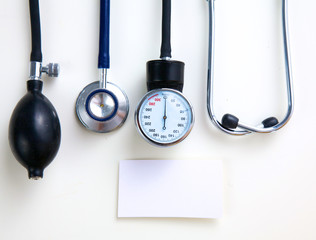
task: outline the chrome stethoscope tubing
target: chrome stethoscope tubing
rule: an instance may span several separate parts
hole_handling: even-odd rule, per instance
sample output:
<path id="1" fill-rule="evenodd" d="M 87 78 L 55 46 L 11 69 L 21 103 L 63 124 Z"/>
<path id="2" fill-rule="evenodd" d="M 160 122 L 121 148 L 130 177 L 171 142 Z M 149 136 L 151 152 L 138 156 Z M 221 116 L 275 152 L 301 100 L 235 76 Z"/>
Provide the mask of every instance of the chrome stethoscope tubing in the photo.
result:
<path id="1" fill-rule="evenodd" d="M 276 131 L 283 127 L 288 122 L 292 115 L 294 106 L 293 105 L 293 97 L 294 95 L 292 85 L 291 61 L 290 54 L 289 42 L 288 25 L 288 7 L 287 0 L 282 0 L 282 17 L 283 39 L 285 62 L 286 83 L 287 89 L 287 93 L 288 105 L 287 112 L 283 120 L 279 122 L 273 126 L 265 127 L 261 124 L 258 126 L 252 126 L 242 122 L 238 122 L 236 129 L 238 130 L 226 128 L 217 118 L 214 111 L 214 60 L 215 38 L 215 13 L 214 0 L 207 0 L 209 3 L 209 59 L 208 66 L 207 89 L 207 105 L 208 113 L 211 119 L 215 126 L 224 132 L 229 134 L 238 136 L 247 134 L 255 132 L 262 133 L 268 133 Z"/>

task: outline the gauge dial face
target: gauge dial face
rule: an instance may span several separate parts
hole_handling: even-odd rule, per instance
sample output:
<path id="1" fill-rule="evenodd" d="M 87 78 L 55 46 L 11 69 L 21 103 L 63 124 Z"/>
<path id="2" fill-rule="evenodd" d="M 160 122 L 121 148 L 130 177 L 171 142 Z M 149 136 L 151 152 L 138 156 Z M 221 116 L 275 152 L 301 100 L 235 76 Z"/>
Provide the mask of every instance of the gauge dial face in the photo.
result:
<path id="1" fill-rule="evenodd" d="M 157 89 L 147 93 L 142 100 L 137 108 L 135 118 L 137 126 L 140 132 L 146 139 L 152 143 L 163 146 L 173 145 L 180 142 L 185 139 L 190 132 L 193 126 L 194 118 L 192 108 L 187 99 L 178 91 L 170 89 Z"/>

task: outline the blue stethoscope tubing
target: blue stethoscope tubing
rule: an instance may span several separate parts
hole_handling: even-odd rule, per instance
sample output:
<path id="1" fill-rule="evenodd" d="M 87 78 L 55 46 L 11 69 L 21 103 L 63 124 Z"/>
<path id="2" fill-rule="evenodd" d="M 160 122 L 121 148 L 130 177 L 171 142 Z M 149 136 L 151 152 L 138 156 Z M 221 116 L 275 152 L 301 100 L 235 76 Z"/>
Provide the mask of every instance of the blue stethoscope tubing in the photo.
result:
<path id="1" fill-rule="evenodd" d="M 214 61 L 215 39 L 215 11 L 214 0 L 207 0 L 209 4 L 209 61 L 208 66 L 207 89 L 207 108 L 209 116 L 214 125 L 219 129 L 224 132 L 229 134 L 239 136 L 257 132 L 258 133 L 270 133 L 276 131 L 280 129 L 287 124 L 291 117 L 293 113 L 294 107 L 294 96 L 292 79 L 291 64 L 290 49 L 289 45 L 288 14 L 288 0 L 282 0 L 282 19 L 283 39 L 285 62 L 286 85 L 287 87 L 287 102 L 288 100 L 287 112 L 285 116 L 282 121 L 278 122 L 276 125 L 268 127 L 264 127 L 261 125 L 257 126 L 253 126 L 240 122 L 239 121 L 236 129 L 230 129 L 223 126 L 222 122 L 220 122 L 216 116 L 214 109 Z"/>
<path id="2" fill-rule="evenodd" d="M 110 52 L 109 48 L 110 44 L 110 0 L 100 0 L 100 22 L 99 43 L 99 47 L 98 68 L 101 69 L 109 69 L 110 67 Z"/>

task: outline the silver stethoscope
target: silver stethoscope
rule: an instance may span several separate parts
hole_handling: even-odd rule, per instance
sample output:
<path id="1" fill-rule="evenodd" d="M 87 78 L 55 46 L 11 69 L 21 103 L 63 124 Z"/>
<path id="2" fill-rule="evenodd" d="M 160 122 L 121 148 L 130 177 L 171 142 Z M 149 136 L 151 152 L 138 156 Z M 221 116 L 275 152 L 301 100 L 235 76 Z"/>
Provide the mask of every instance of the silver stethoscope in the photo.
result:
<path id="1" fill-rule="evenodd" d="M 81 123 L 89 130 L 100 133 L 106 133 L 117 129 L 122 126 L 128 116 L 129 108 L 129 103 L 128 98 L 124 91 L 114 84 L 107 81 L 107 70 L 110 66 L 109 44 L 110 42 L 110 0 L 100 0 L 100 28 L 99 51 L 98 66 L 100 77 L 99 81 L 94 82 L 86 86 L 78 96 L 76 104 L 76 113 Z"/>
<path id="2" fill-rule="evenodd" d="M 207 106 L 209 115 L 211 119 L 215 126 L 224 132 L 233 135 L 244 135 L 255 132 L 260 133 L 268 133 L 276 131 L 285 126 L 290 119 L 292 115 L 293 111 L 293 99 L 292 78 L 289 43 L 288 30 L 288 19 L 287 0 L 282 0 L 282 16 L 283 38 L 285 61 L 286 82 L 287 90 L 288 106 L 286 115 L 283 120 L 279 122 L 275 117 L 271 117 L 264 120 L 260 125 L 256 126 L 252 126 L 240 121 L 237 117 L 231 114 L 225 114 L 220 122 L 215 115 L 213 97 L 214 93 L 214 70 L 215 28 L 215 17 L 214 4 L 215 0 L 207 0 L 209 3 L 209 61 L 208 66 L 207 89 Z"/>

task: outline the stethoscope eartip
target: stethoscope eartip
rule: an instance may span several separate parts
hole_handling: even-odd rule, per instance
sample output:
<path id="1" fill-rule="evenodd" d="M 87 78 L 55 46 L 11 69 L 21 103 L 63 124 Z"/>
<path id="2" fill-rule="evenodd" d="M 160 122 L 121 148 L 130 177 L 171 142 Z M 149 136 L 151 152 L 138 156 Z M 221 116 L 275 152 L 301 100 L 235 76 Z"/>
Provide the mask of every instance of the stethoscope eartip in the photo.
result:
<path id="1" fill-rule="evenodd" d="M 233 115 L 229 114 L 225 114 L 222 118 L 222 121 L 221 122 L 223 127 L 227 128 L 228 129 L 236 129 L 238 126 L 239 119 Z"/>
<path id="2" fill-rule="evenodd" d="M 235 128 L 240 127 L 244 128 L 247 127 L 246 129 L 251 131 L 249 127 L 249 126 L 246 125 L 241 123 L 239 125 L 239 119 L 235 116 L 231 114 L 225 114 L 222 118 L 222 119 L 221 123 L 224 128 L 232 130 L 237 129 Z M 264 128 L 268 128 L 276 126 L 279 122 L 277 118 L 273 117 L 271 117 L 262 121 L 262 124 Z"/>
<path id="3" fill-rule="evenodd" d="M 279 123 L 278 119 L 274 117 L 269 117 L 271 118 L 268 118 L 263 121 L 262 122 L 262 123 L 264 127 L 265 128 L 269 128 L 274 126 L 278 124 Z"/>

